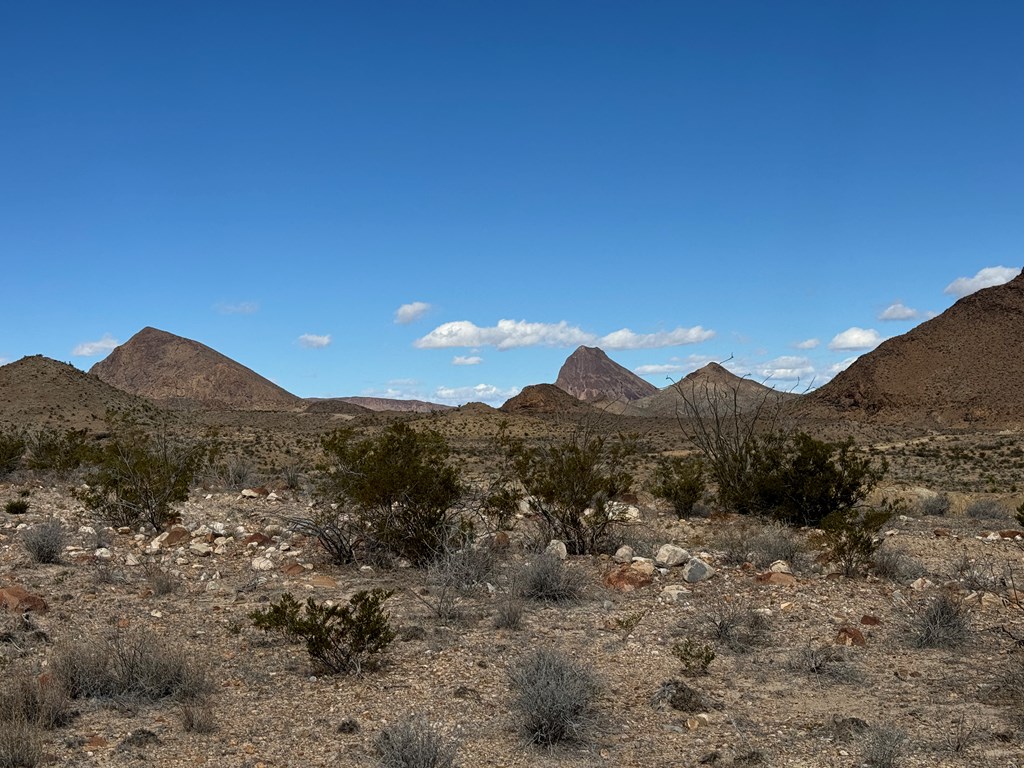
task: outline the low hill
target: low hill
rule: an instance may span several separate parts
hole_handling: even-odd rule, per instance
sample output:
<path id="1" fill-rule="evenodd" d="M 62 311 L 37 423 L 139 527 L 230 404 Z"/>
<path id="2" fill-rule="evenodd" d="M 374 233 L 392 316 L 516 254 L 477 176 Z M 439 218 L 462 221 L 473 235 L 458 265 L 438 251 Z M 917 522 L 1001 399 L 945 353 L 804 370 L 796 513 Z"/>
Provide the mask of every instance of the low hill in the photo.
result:
<path id="1" fill-rule="evenodd" d="M 420 400 L 354 396 L 350 397 L 336 398 L 337 400 L 362 407 L 371 411 L 382 411 L 428 413 L 439 411 L 453 410 L 454 406 L 444 405 Z"/>
<path id="2" fill-rule="evenodd" d="M 302 404 L 300 399 L 250 369 L 203 344 L 148 326 L 117 348 L 90 369 L 90 374 L 107 383 L 132 394 L 142 396 L 168 407 L 210 409 L 275 410 L 291 410 Z"/>
<path id="3" fill-rule="evenodd" d="M 940 315 L 917 326 L 905 334 L 886 341 L 859 359 L 828 383 L 805 397 L 796 412 L 806 417 L 833 420 L 841 418 L 933 428 L 978 426 L 988 428 L 1024 427 L 1024 354 L 1024 274 L 1005 284 L 979 291 L 963 298 Z"/>
<path id="4" fill-rule="evenodd" d="M 559 371 L 555 386 L 581 400 L 588 402 L 634 401 L 654 394 L 658 391 L 656 387 L 612 360 L 600 348 L 580 346 L 566 360 Z"/>
<path id="5" fill-rule="evenodd" d="M 590 406 L 553 384 L 539 384 L 525 387 L 519 394 L 511 398 L 498 409 L 505 413 L 534 414 L 558 414 L 582 412 L 586 410 L 592 410 Z"/>
<path id="6" fill-rule="evenodd" d="M 779 392 L 758 382 L 734 374 L 717 363 L 710 363 L 689 374 L 679 381 L 660 390 L 655 394 L 631 403 L 632 412 L 642 416 L 655 417 L 687 416 L 684 398 L 692 403 L 707 406 L 708 397 L 715 399 L 723 397 L 735 398 L 735 403 L 742 412 L 766 403 L 766 399 L 775 398 L 786 400 L 799 397 L 790 393 Z"/>
<path id="7" fill-rule="evenodd" d="M 0 423 L 5 429 L 34 430 L 43 427 L 61 429 L 87 429 L 95 433 L 107 430 L 106 416 L 108 412 L 120 412 L 142 421 L 159 413 L 159 409 L 148 401 L 120 390 L 72 366 L 39 355 L 24 358 L 0 367 Z"/>
<path id="8" fill-rule="evenodd" d="M 303 403 L 303 412 L 313 414 L 338 414 L 356 416 L 369 413 L 370 409 L 347 401 L 345 398 L 304 398 Z"/>

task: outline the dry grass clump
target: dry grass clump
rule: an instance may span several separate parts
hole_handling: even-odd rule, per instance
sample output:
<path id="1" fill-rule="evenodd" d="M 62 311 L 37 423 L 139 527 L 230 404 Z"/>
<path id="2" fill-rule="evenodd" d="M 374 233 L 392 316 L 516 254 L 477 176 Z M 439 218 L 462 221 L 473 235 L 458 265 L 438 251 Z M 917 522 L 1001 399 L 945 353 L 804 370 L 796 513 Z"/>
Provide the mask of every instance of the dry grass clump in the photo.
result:
<path id="1" fill-rule="evenodd" d="M 723 602 L 715 606 L 710 607 L 703 618 L 712 639 L 736 653 L 746 653 L 768 642 L 771 624 L 768 616 L 764 613 L 750 608 L 747 604 L 740 602 Z"/>
<path id="2" fill-rule="evenodd" d="M 976 500 L 970 503 L 965 510 L 965 515 L 971 519 L 988 521 L 999 520 L 1007 518 L 1009 513 L 1007 509 L 996 499 L 987 498 Z"/>
<path id="3" fill-rule="evenodd" d="M 791 671 L 804 674 L 818 680 L 842 683 L 852 683 L 861 679 L 861 675 L 858 669 L 849 662 L 845 649 L 829 646 L 816 647 L 809 645 L 802 648 L 791 656 L 787 665 Z"/>
<path id="4" fill-rule="evenodd" d="M 23 720 L 42 729 L 52 729 L 64 726 L 73 720 L 77 713 L 73 708 L 67 692 L 59 682 L 49 677 L 27 672 L 9 674 L 0 693 L 0 721 Z"/>
<path id="5" fill-rule="evenodd" d="M 951 507 L 951 501 L 948 494 L 942 493 L 934 496 L 927 497 L 921 499 L 918 505 L 920 514 L 924 516 L 944 516 L 949 514 Z"/>
<path id="6" fill-rule="evenodd" d="M 896 547 L 885 543 L 874 552 L 871 568 L 874 574 L 879 577 L 902 583 L 912 581 L 924 575 L 927 571 L 921 563 Z"/>
<path id="7" fill-rule="evenodd" d="M 524 603 L 519 599 L 513 596 L 509 596 L 508 598 L 500 602 L 497 607 L 494 619 L 495 628 L 502 629 L 516 630 L 520 629 L 525 609 Z"/>
<path id="8" fill-rule="evenodd" d="M 597 678 L 590 668 L 575 661 L 561 652 L 541 648 L 527 655 L 510 669 L 509 678 L 512 695 L 511 709 L 521 721 L 521 728 L 531 743 L 549 747 L 559 743 L 581 741 L 596 719 L 595 700 L 600 688 Z"/>
<path id="9" fill-rule="evenodd" d="M 963 602 L 943 592 L 913 612 L 908 629 L 910 643 L 917 648 L 954 648 L 964 646 L 970 638 L 970 617 L 969 612 Z"/>
<path id="10" fill-rule="evenodd" d="M 865 764 L 877 768 L 895 768 L 899 763 L 905 752 L 908 738 L 904 730 L 891 726 L 872 726 L 864 733 L 862 744 L 862 753 Z"/>
<path id="11" fill-rule="evenodd" d="M 537 557 L 522 566 L 516 580 L 518 593 L 525 598 L 542 601 L 561 602 L 577 600 L 581 597 L 585 584 L 585 578 L 583 574 L 567 567 L 557 556 L 545 554 Z"/>
<path id="12" fill-rule="evenodd" d="M 779 560 L 785 561 L 792 566 L 798 566 L 806 552 L 806 546 L 801 536 L 789 526 L 779 522 L 772 521 L 763 523 L 753 523 L 737 526 L 723 526 L 714 538 L 714 546 L 723 552 L 723 560 L 726 564 L 737 565 L 750 562 L 759 567 L 766 567 Z"/>
<path id="13" fill-rule="evenodd" d="M 22 544 L 35 562 L 43 564 L 54 564 L 60 562 L 65 542 L 65 534 L 63 526 L 59 520 L 52 519 L 27 529 L 21 534 Z"/>
<path id="14" fill-rule="evenodd" d="M 375 744 L 382 768 L 453 768 L 457 751 L 456 745 L 448 741 L 433 728 L 420 719 L 410 718 L 385 727 L 376 738 Z"/>
<path id="15" fill-rule="evenodd" d="M 39 764 L 42 758 L 42 736 L 39 727 L 23 719 L 0 720 L 0 768 L 33 768 Z"/>

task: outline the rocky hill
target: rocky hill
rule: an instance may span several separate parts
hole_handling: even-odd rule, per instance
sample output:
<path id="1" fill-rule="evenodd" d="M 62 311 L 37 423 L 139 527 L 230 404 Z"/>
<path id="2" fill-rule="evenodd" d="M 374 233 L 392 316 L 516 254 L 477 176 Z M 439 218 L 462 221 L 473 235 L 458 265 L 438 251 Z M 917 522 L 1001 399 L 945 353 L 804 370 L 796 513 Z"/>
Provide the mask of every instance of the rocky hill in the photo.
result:
<path id="1" fill-rule="evenodd" d="M 108 412 L 120 412 L 141 420 L 158 413 L 158 409 L 148 401 L 120 390 L 67 364 L 38 355 L 28 357 L 0 367 L 0 424 L 6 429 L 33 430 L 45 427 L 60 429 L 86 429 L 96 432 L 106 431 L 106 416 Z"/>
<path id="2" fill-rule="evenodd" d="M 1020 427 L 1024 421 L 1024 274 L 1003 285 L 985 289 L 963 298 L 940 315 L 895 338 L 883 342 L 877 349 L 858 358 L 848 369 L 805 398 L 796 411 L 803 416 L 832 420 L 840 418 L 937 428 L 977 426 L 991 428 Z"/>
<path id="3" fill-rule="evenodd" d="M 519 394 L 511 398 L 502 405 L 499 410 L 506 413 L 541 414 L 560 414 L 577 412 L 590 409 L 588 405 L 555 385 L 548 384 L 526 386 Z"/>
<path id="4" fill-rule="evenodd" d="M 336 400 L 362 407 L 371 411 L 385 411 L 423 413 L 452 410 L 453 406 L 412 399 L 406 400 L 402 399 L 356 396 L 336 398 Z"/>
<path id="5" fill-rule="evenodd" d="M 658 391 L 656 387 L 612 360 L 600 348 L 580 346 L 566 359 L 559 372 L 555 382 L 555 386 L 581 400 L 588 402 L 609 402 L 621 400 L 632 401 L 654 394 Z"/>
<path id="6" fill-rule="evenodd" d="M 798 396 L 777 391 L 758 382 L 738 376 L 717 363 L 712 362 L 652 395 L 630 404 L 635 414 L 652 417 L 671 417 L 677 415 L 687 415 L 684 400 L 700 405 L 707 405 L 708 396 L 716 400 L 720 397 L 735 398 L 735 403 L 742 411 L 761 405 L 769 398 L 791 399 Z"/>
<path id="7" fill-rule="evenodd" d="M 145 397 L 167 407 L 227 410 L 291 410 L 301 405 L 300 399 L 241 364 L 202 344 L 155 328 L 146 327 L 90 369 L 90 374 L 111 385 L 130 393 Z"/>

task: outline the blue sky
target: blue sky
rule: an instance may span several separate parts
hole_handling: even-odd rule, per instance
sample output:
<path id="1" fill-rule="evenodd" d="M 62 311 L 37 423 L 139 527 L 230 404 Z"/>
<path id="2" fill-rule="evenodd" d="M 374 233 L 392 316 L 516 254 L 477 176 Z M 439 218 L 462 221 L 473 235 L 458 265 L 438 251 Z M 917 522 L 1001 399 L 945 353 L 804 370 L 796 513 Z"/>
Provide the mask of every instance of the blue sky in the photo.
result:
<path id="1" fill-rule="evenodd" d="M 553 381 L 561 362 L 580 343 L 595 344 L 660 387 L 711 359 L 782 386 L 820 384 L 881 339 L 904 332 L 974 288 L 1007 280 L 1024 261 L 1024 56 L 1019 55 L 1024 6 L 1015 2 L 599 2 L 41 2 L 0 5 L 0 257 L 5 291 L 0 306 L 0 360 L 39 353 L 86 368 L 147 324 L 204 342 L 302 396 L 374 395 L 499 403 L 526 384 Z"/>

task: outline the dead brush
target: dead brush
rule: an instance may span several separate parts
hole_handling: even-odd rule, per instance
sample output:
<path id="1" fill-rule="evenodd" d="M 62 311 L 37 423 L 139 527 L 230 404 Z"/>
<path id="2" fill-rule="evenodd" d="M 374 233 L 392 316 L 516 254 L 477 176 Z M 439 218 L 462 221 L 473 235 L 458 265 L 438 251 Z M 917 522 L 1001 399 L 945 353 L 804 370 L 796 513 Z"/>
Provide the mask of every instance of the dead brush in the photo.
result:
<path id="1" fill-rule="evenodd" d="M 911 614 L 907 630 L 911 645 L 917 648 L 956 648 L 965 645 L 971 637 L 970 624 L 970 613 L 962 601 L 946 593 L 942 593 L 936 597 L 917 607 Z"/>
<path id="2" fill-rule="evenodd" d="M 768 643 L 771 624 L 770 619 L 765 613 L 754 610 L 746 602 L 736 601 L 724 602 L 710 608 L 705 615 L 703 620 L 712 639 L 736 653 L 745 653 Z"/>

